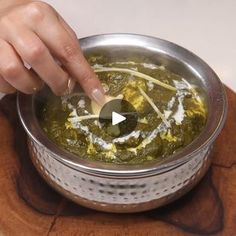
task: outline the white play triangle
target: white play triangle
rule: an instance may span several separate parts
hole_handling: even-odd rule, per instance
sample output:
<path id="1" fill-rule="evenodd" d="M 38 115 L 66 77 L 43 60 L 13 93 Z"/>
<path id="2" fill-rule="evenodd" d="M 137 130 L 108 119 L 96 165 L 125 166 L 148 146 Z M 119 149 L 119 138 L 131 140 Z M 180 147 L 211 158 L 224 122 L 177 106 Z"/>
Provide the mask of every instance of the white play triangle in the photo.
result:
<path id="1" fill-rule="evenodd" d="M 125 119 L 126 121 L 126 117 L 123 116 L 116 112 L 112 112 L 112 125 L 116 125 L 124 121 Z"/>

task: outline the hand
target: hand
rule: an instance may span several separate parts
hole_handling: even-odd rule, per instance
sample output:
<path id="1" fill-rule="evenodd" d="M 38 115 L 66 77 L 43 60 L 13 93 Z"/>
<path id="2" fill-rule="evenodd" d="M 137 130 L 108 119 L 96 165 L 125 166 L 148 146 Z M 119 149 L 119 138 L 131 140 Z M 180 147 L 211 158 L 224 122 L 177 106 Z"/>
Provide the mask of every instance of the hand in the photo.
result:
<path id="1" fill-rule="evenodd" d="M 82 53 L 75 33 L 56 11 L 49 5 L 45 3 L 33 1 L 28 2 L 11 6 L 0 9 L 0 91 L 4 93 L 10 93 L 15 91 L 16 89 L 25 93 L 30 94 L 41 88 L 45 82 L 56 95 L 62 95 L 71 91 L 75 82 L 77 80 L 90 98 L 101 104 L 104 100 L 103 90 L 100 82 L 84 57 Z M 34 70 L 29 70 L 23 65 L 28 65 Z M 62 66 L 59 66 L 56 61 L 59 61 Z"/>

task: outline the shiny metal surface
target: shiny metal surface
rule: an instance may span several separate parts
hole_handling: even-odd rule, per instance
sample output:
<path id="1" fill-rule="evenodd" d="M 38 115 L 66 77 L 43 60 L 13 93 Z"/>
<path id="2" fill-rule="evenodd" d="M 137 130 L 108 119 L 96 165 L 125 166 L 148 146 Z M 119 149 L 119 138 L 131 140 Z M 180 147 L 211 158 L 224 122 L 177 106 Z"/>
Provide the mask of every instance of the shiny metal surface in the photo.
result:
<path id="1" fill-rule="evenodd" d="M 161 200 L 163 205 L 174 197 L 174 193 L 179 191 L 184 192 L 184 190 L 189 189 L 188 185 L 194 185 L 206 171 L 209 164 L 211 146 L 221 130 L 225 121 L 227 110 L 227 101 L 223 86 L 219 79 L 212 69 L 203 61 L 195 55 L 185 49 L 167 41 L 146 36 L 127 34 L 112 34 L 108 35 L 101 35 L 85 38 L 80 40 L 81 45 L 85 55 L 98 54 L 109 56 L 113 60 L 129 59 L 135 57 L 152 63 L 165 65 L 170 70 L 186 78 L 203 89 L 203 96 L 205 96 L 208 107 L 208 117 L 206 126 L 201 134 L 189 145 L 181 151 L 173 155 L 162 162 L 158 162 L 130 166 L 109 164 L 87 160 L 78 157 L 61 149 L 48 139 L 40 128 L 35 115 L 34 100 L 37 94 L 32 96 L 21 94 L 18 95 L 18 111 L 23 125 L 29 136 L 29 145 L 32 159 L 38 170 L 50 184 L 68 197 L 81 204 L 87 202 L 90 207 L 102 210 L 113 211 L 118 212 L 111 206 L 118 204 L 127 207 L 123 212 L 129 212 L 143 210 L 152 208 L 142 205 L 148 202 L 157 202 L 151 206 L 154 207 L 159 206 L 158 199 L 166 198 L 166 201 Z M 130 190 L 136 188 L 134 183 L 142 180 L 147 188 L 141 193 L 137 194 L 144 197 L 141 200 L 134 199 L 136 194 L 132 195 Z M 165 194 L 156 193 L 153 189 L 154 183 L 149 178 L 160 179 L 160 183 L 159 188 L 166 189 Z M 117 190 L 122 185 L 127 187 L 125 191 L 131 193 L 124 197 L 124 191 L 121 196 Z M 94 189 L 92 195 L 89 195 L 88 182 L 93 185 L 89 189 Z M 99 179 L 98 184 L 90 183 L 91 178 Z M 137 205 L 135 209 L 128 206 L 133 204 Z M 102 205 L 109 204 L 108 210 Z M 167 188 L 163 187 L 166 180 Z M 83 193 L 82 189 L 86 189 L 86 194 Z M 96 207 L 91 203 L 96 201 Z M 82 184 L 85 179 L 86 185 Z M 73 176 L 77 176 L 75 181 Z M 116 191 L 111 191 L 111 189 L 116 189 Z M 77 200 L 73 197 L 77 195 Z M 178 182 L 173 183 L 174 179 Z M 117 201 L 118 198 L 122 200 Z"/>

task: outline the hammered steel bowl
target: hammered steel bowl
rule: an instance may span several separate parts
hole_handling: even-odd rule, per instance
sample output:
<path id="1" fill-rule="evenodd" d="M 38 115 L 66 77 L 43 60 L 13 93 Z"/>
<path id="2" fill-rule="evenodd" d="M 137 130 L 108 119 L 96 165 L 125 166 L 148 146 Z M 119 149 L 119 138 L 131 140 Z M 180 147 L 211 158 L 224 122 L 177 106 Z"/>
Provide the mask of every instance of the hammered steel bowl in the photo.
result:
<path id="1" fill-rule="evenodd" d="M 118 165 L 86 160 L 72 154 L 60 148 L 47 137 L 40 127 L 37 121 L 35 99 L 37 94 L 31 95 L 19 94 L 17 103 L 19 116 L 28 136 L 28 144 L 30 155 L 35 166 L 44 179 L 61 194 L 77 203 L 93 209 L 109 212 L 138 212 L 160 207 L 178 198 L 191 189 L 204 175 L 208 169 L 211 162 L 213 143 L 220 132 L 226 119 L 227 107 L 227 100 L 223 86 L 218 77 L 210 67 L 198 57 L 184 48 L 170 42 L 160 39 L 147 36 L 128 34 L 110 34 L 93 36 L 81 39 L 80 43 L 85 56 L 95 55 L 102 55 L 113 60 L 131 60 L 135 58 L 159 65 L 163 65 L 171 71 L 186 78 L 191 82 L 202 88 L 208 108 L 208 116 L 206 126 L 199 136 L 188 146 L 161 162 L 157 161 L 138 165 Z"/>

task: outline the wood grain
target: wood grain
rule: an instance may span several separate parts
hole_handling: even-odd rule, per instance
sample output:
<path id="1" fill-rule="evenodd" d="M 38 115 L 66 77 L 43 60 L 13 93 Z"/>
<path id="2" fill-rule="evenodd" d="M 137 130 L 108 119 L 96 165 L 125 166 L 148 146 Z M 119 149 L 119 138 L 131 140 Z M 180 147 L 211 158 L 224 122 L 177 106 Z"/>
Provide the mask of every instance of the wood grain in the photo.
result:
<path id="1" fill-rule="evenodd" d="M 0 234 L 5 235 L 80 235 L 116 236 L 131 235 L 139 236 L 176 235 L 221 235 L 232 236 L 236 235 L 236 130 L 236 94 L 227 88 L 229 103 L 229 112 L 227 121 L 225 126 L 215 145 L 213 163 L 211 168 L 201 182 L 189 193 L 180 199 L 169 205 L 164 207 L 143 213 L 135 214 L 110 214 L 98 212 L 76 205 L 63 197 L 51 189 L 40 177 L 33 166 L 29 158 L 26 143 L 26 136 L 20 124 L 16 111 L 15 95 L 7 96 L 0 102 L 0 208 Z"/>

